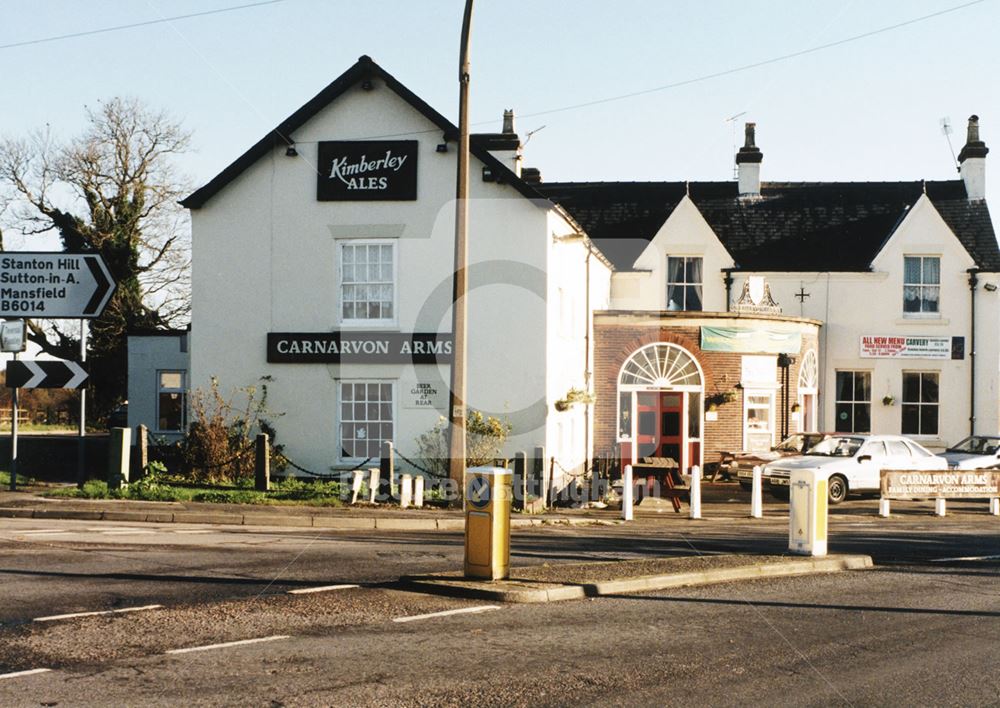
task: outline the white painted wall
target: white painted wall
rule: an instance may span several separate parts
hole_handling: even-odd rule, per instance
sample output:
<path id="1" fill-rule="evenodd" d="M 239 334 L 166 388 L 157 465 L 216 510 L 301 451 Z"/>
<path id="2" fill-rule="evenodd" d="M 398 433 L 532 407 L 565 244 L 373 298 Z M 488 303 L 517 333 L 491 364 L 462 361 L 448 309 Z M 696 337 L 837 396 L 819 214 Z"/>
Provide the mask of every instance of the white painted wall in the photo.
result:
<path id="1" fill-rule="evenodd" d="M 192 386 L 205 388 L 215 375 L 226 392 L 271 375 L 269 407 L 286 415 L 276 421 L 279 439 L 293 463 L 325 474 L 337 460 L 337 380 L 345 377 L 396 381 L 396 444 L 405 455 L 414 456 L 413 438 L 432 427 L 445 410 L 415 410 L 401 406 L 401 394 L 420 380 L 448 385 L 448 366 L 266 364 L 265 342 L 268 331 L 328 332 L 340 329 L 336 258 L 336 240 L 356 236 L 397 240 L 398 331 L 452 331 L 450 310 L 454 231 L 455 148 L 437 154 L 441 131 L 378 81 L 374 91 L 350 90 L 294 134 L 299 156 L 293 159 L 278 148 L 249 168 L 201 208 L 193 211 L 193 289 Z M 581 337 L 552 345 L 551 289 L 562 286 L 577 294 L 581 264 L 564 267 L 551 242 L 552 234 L 573 231 L 548 205 L 530 202 L 508 185 L 482 182 L 480 162 L 473 158 L 470 171 L 469 406 L 510 419 L 515 428 L 508 452 L 549 442 L 548 398 L 558 387 L 548 381 L 549 371 L 582 373 Z M 320 202 L 316 200 L 317 141 L 363 139 L 373 135 L 404 135 L 418 141 L 418 200 L 405 202 Z M 574 362 L 571 368 L 562 366 L 563 357 Z"/>
<path id="2" fill-rule="evenodd" d="M 903 371 L 938 371 L 942 398 L 938 436 L 914 437 L 934 449 L 956 442 L 970 432 L 971 321 L 968 270 L 976 265 L 926 196 L 921 196 L 872 263 L 872 273 L 794 273 L 772 272 L 734 274 L 732 297 L 737 298 L 748 275 L 765 275 L 773 296 L 785 314 L 822 320 L 819 356 L 820 380 L 819 426 L 825 430 L 834 428 L 836 370 L 872 372 L 872 428 L 875 433 L 900 433 Z M 666 255 L 704 255 L 705 310 L 725 311 L 724 268 L 733 266 L 732 260 L 691 201 L 684 199 L 634 265 L 647 272 L 614 274 L 612 282 L 613 309 L 658 310 L 664 307 Z M 988 292 L 980 286 L 977 292 L 976 432 L 987 434 L 1000 433 L 1000 390 L 1000 292 Z M 877 359 L 860 357 L 861 335 L 928 336 L 965 336 L 967 359 L 960 361 L 920 359 Z M 941 299 L 938 317 L 906 317 L 903 312 L 903 259 L 906 254 L 941 257 Z M 981 274 L 980 281 L 1000 284 L 997 274 Z M 886 393 L 895 396 L 896 406 L 884 406 L 881 401 Z M 800 298 L 795 295 L 804 290 L 808 297 Z"/>
<path id="3" fill-rule="evenodd" d="M 642 273 L 617 272 L 612 279 L 612 308 L 620 310 L 666 310 L 667 256 L 694 256 L 703 258 L 703 311 L 726 311 L 725 291 L 722 270 L 733 266 L 733 260 L 690 198 L 685 195 L 635 262 L 634 268 Z"/>
<path id="4" fill-rule="evenodd" d="M 554 210 L 549 216 L 548 282 L 547 307 L 549 323 L 547 330 L 547 365 L 549 376 L 546 385 L 546 398 L 549 412 L 545 438 L 548 456 L 557 458 L 554 477 L 558 488 L 570 482 L 573 475 L 580 475 L 593 454 L 593 406 L 574 404 L 564 411 L 556 411 L 555 402 L 565 398 L 570 389 L 593 391 L 587 372 L 593 370 L 593 341 L 588 339 L 594 309 L 602 309 L 608 303 L 611 268 L 584 238 Z"/>
<path id="5" fill-rule="evenodd" d="M 968 272 L 975 264 L 926 197 L 921 197 L 873 262 L 871 273 L 762 273 L 770 284 L 772 295 L 786 314 L 814 318 L 824 322 L 820 339 L 820 428 L 834 429 L 836 370 L 870 371 L 872 375 L 872 427 L 874 433 L 895 434 L 901 433 L 902 372 L 907 371 L 939 372 L 941 397 L 939 433 L 935 436 L 912 436 L 928 446 L 936 449 L 956 442 L 969 433 L 971 325 Z M 997 379 L 999 374 L 997 347 L 998 297 L 980 288 L 977 294 L 977 350 L 977 432 L 998 432 Z M 966 337 L 966 359 L 961 361 L 922 359 L 880 359 L 860 357 L 860 338 L 864 335 Z M 938 317 L 905 317 L 903 311 L 903 259 L 905 255 L 928 255 L 941 257 L 941 296 Z M 894 406 L 884 406 L 881 399 L 888 393 L 897 400 Z M 733 292 L 741 290 L 744 279 L 737 275 Z M 795 297 L 803 289 L 808 297 Z"/>

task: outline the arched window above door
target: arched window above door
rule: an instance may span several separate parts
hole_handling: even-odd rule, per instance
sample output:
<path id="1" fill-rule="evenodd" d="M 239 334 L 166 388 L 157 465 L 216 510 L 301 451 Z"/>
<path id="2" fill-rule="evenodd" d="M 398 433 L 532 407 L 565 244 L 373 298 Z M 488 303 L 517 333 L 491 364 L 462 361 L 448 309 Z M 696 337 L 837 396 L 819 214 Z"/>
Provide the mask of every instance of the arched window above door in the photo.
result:
<path id="1" fill-rule="evenodd" d="M 695 359 L 685 350 L 679 346 L 667 343 L 655 343 L 643 347 L 634 353 L 622 367 L 619 379 L 619 385 L 660 389 L 675 389 L 689 387 L 699 390 L 703 385 L 702 374 Z"/>

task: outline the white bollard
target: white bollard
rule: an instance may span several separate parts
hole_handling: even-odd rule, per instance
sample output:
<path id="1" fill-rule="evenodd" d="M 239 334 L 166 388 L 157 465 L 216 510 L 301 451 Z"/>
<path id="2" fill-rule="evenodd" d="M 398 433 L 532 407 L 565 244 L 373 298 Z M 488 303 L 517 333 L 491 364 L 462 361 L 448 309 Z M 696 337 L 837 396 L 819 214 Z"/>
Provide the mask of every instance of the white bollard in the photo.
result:
<path id="1" fill-rule="evenodd" d="M 622 501 L 622 518 L 626 521 L 632 521 L 634 517 L 633 512 L 633 473 L 631 465 L 626 465 L 623 476 Z"/>
<path id="2" fill-rule="evenodd" d="M 879 516 L 885 518 L 890 517 L 890 499 L 886 498 L 880 498 L 879 505 Z"/>
<path id="3" fill-rule="evenodd" d="M 935 501 L 935 515 L 943 518 L 946 514 L 946 499 L 942 498 L 937 498 Z"/>
<path id="4" fill-rule="evenodd" d="M 424 487 L 425 481 L 423 475 L 418 475 L 414 477 L 413 496 L 413 505 L 417 508 L 422 508 L 424 504 Z"/>
<path id="5" fill-rule="evenodd" d="M 826 556 L 828 544 L 827 534 L 828 526 L 828 482 L 825 474 L 816 469 L 795 470 L 791 472 L 789 483 L 789 551 L 795 554 L 813 556 Z"/>
<path id="6" fill-rule="evenodd" d="M 694 519 L 701 519 L 701 471 L 700 466 L 696 465 L 691 468 L 690 497 L 690 511 L 689 518 Z"/>
<path id="7" fill-rule="evenodd" d="M 758 465 L 753 467 L 752 474 L 751 509 L 751 518 L 762 518 L 762 468 Z"/>
<path id="8" fill-rule="evenodd" d="M 400 492 L 400 508 L 404 509 L 408 508 L 412 505 L 413 477 L 409 474 L 401 474 L 400 479 L 399 494 Z"/>
<path id="9" fill-rule="evenodd" d="M 1000 516 L 1000 498 L 994 498 L 990 500 L 990 514 L 996 516 Z"/>
<path id="10" fill-rule="evenodd" d="M 356 504 L 360 493 L 363 482 L 364 474 L 363 470 L 354 470 L 352 474 L 352 483 L 351 490 L 352 488 L 351 505 Z"/>
<path id="11" fill-rule="evenodd" d="M 377 495 L 379 490 L 380 468 L 369 468 L 369 502 L 373 504 L 376 503 Z"/>

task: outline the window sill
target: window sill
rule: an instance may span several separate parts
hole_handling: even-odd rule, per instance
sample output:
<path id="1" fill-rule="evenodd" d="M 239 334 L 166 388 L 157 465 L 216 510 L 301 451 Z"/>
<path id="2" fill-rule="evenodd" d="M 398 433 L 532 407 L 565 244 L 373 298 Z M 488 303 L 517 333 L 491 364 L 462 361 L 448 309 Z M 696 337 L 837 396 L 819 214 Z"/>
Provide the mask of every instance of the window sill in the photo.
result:
<path id="1" fill-rule="evenodd" d="M 933 317 L 910 316 L 895 320 L 895 325 L 908 325 L 931 326 L 947 326 L 951 324 L 949 318 Z"/>

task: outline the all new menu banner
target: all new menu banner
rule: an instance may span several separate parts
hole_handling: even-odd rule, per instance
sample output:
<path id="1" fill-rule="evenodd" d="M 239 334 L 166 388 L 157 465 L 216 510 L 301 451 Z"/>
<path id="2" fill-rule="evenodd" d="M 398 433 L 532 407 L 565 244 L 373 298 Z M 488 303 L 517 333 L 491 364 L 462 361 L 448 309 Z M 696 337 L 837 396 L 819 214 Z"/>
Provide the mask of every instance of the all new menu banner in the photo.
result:
<path id="1" fill-rule="evenodd" d="M 934 359 L 964 359 L 964 337 L 938 336 L 905 336 L 865 335 L 860 337 L 860 357 L 865 358 L 911 358 Z"/>

